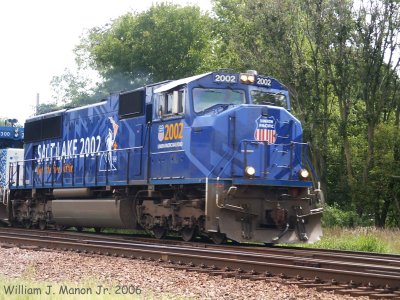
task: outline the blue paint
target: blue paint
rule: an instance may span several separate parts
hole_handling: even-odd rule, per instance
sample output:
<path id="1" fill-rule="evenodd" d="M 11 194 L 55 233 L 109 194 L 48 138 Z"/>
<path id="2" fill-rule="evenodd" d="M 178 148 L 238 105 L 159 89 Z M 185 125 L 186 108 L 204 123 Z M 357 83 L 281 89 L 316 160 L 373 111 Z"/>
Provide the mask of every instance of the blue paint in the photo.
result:
<path id="1" fill-rule="evenodd" d="M 115 186 L 153 184 L 182 184 L 205 183 L 206 179 L 224 178 L 235 184 L 246 184 L 307 187 L 313 184 L 299 180 L 299 171 L 306 166 L 307 145 L 302 143 L 302 128 L 300 122 L 290 112 L 290 103 L 288 89 L 274 78 L 256 75 L 254 84 L 240 83 L 240 74 L 216 72 L 170 82 L 164 82 L 143 87 L 143 111 L 128 118 L 119 114 L 119 103 L 121 95 L 117 94 L 98 104 L 48 114 L 27 120 L 27 124 L 57 115 L 62 117 L 61 136 L 51 139 L 31 141 L 25 144 L 25 179 L 23 188 L 44 187 L 85 187 L 110 185 Z M 254 104 L 252 96 L 254 91 L 269 92 L 273 101 L 283 101 L 281 106 L 269 104 Z M 201 93 L 212 104 L 212 96 L 219 97 L 217 105 L 208 107 L 206 102 L 194 105 Z M 164 99 L 181 99 L 177 106 L 159 105 Z M 244 171 L 247 165 L 254 167 L 256 172 L 252 178 L 247 178 Z M 177 91 L 164 98 L 164 94 L 173 90 Z"/>

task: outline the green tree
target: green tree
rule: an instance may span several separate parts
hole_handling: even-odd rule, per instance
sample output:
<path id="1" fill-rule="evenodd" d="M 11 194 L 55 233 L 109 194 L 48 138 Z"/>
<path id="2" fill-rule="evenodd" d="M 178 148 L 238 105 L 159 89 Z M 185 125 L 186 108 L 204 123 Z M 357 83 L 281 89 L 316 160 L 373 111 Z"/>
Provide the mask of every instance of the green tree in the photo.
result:
<path id="1" fill-rule="evenodd" d="M 133 86 L 150 81 L 160 81 L 168 79 L 176 79 L 195 74 L 207 69 L 207 63 L 212 52 L 212 38 L 210 28 L 212 20 L 206 13 L 202 13 L 198 6 L 188 6 L 182 7 L 177 5 L 161 3 L 153 6 L 148 10 L 142 13 L 128 13 L 120 17 L 108 25 L 91 29 L 76 50 L 77 55 L 84 60 L 89 58 L 91 66 L 109 83 L 115 83 L 115 78 L 122 82 L 121 87 Z"/>
<path id="2" fill-rule="evenodd" d="M 369 181 L 368 190 L 373 200 L 368 203 L 364 203 L 364 205 L 368 205 L 370 210 L 374 212 L 376 226 L 384 227 L 390 210 L 400 213 L 399 203 L 397 199 L 399 192 L 399 182 L 395 179 L 400 178 L 400 161 L 394 151 L 395 145 L 400 143 L 400 136 L 398 133 L 398 128 L 393 124 L 386 124 L 380 123 L 375 129 L 374 142 L 380 147 L 376 147 L 375 154 L 374 165 L 369 174 Z"/>
<path id="3" fill-rule="evenodd" d="M 96 89 L 97 85 L 87 76 L 80 74 L 85 71 L 80 65 L 75 73 L 66 68 L 62 75 L 56 76 L 53 77 L 50 84 L 53 91 L 53 97 L 55 104 L 65 105 L 74 107 L 77 106 L 98 102 L 101 93 Z"/>
<path id="4" fill-rule="evenodd" d="M 365 105 L 365 111 L 364 115 L 367 126 L 366 134 L 367 138 L 367 148 L 363 167 L 361 184 L 366 192 L 369 190 L 371 173 L 375 166 L 376 159 L 381 157 L 376 155 L 376 131 L 381 122 L 385 119 L 385 112 L 391 109 L 390 105 L 398 92 L 398 82 L 396 73 L 399 71 L 400 58 L 396 54 L 400 49 L 400 44 L 398 44 L 400 23 L 400 4 L 394 0 L 379 0 L 375 1 L 362 1 L 360 8 L 356 13 L 357 23 L 356 45 L 358 54 L 357 65 L 360 89 L 360 97 Z M 381 207 L 380 202 L 375 197 L 371 198 L 372 193 L 363 195 L 376 205 L 374 207 L 376 226 L 384 226 L 386 216 L 385 209 Z M 383 215 L 379 213 L 383 211 Z M 361 202 L 364 204 L 365 200 Z"/>
<path id="5" fill-rule="evenodd" d="M 43 103 L 36 107 L 36 110 L 35 115 L 38 115 L 47 113 L 55 111 L 62 109 L 62 107 L 57 105 L 58 104 L 54 102 L 52 103 Z"/>
<path id="6" fill-rule="evenodd" d="M 18 121 L 17 119 L 9 118 L 0 118 L 0 126 L 12 126 L 21 127 L 21 126 Z"/>
<path id="7" fill-rule="evenodd" d="M 163 3 L 152 6 L 149 10 L 140 13 L 128 13 L 103 26 L 90 29 L 82 36 L 80 44 L 74 50 L 78 68 L 76 72 L 66 70 L 62 75 L 54 76 L 51 84 L 56 102 L 61 102 L 68 106 L 78 106 L 95 102 L 112 92 L 133 89 L 146 83 L 180 78 L 193 75 L 200 72 L 208 71 L 212 68 L 214 40 L 212 37 L 211 26 L 213 19 L 206 13 L 201 12 L 200 8 L 196 6 L 181 6 L 170 4 Z M 99 79 L 96 83 L 89 79 L 87 73 L 95 71 L 99 75 Z"/>

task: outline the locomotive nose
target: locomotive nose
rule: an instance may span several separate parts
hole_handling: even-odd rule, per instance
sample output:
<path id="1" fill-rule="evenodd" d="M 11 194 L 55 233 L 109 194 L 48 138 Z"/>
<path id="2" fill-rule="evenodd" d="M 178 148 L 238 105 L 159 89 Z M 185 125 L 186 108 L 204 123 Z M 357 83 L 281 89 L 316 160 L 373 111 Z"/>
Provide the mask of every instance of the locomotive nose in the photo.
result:
<path id="1" fill-rule="evenodd" d="M 233 175 L 237 177 L 242 177 L 264 179 L 269 179 L 290 180 L 298 177 L 297 174 L 301 168 L 301 160 L 298 156 L 300 155 L 303 145 L 295 143 L 301 141 L 301 129 L 296 119 L 288 112 L 281 107 L 265 106 L 243 105 L 237 109 L 233 117 L 231 116 L 230 133 L 234 132 L 233 145 L 237 146 L 235 159 L 233 161 Z"/>

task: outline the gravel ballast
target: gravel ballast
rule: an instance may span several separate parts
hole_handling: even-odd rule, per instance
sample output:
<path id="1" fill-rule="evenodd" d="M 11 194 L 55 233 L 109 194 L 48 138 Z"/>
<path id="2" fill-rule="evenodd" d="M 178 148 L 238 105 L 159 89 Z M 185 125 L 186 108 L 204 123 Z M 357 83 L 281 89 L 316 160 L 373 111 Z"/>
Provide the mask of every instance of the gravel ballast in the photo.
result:
<path id="1" fill-rule="evenodd" d="M 20 279 L 31 282 L 84 284 L 88 282 L 116 287 L 139 287 L 142 296 L 165 299 L 169 298 L 218 299 L 360 299 L 369 299 L 363 297 L 355 298 L 348 296 L 335 295 L 329 292 L 318 292 L 314 289 L 306 289 L 275 282 L 257 281 L 251 281 L 246 279 L 224 278 L 217 276 L 212 276 L 202 273 L 190 272 L 161 267 L 154 262 L 135 260 L 124 258 L 54 251 L 50 250 L 44 251 L 33 251 L 15 247 L 13 248 L 0 248 L 0 276 L 4 279 L 13 279 L 13 284 L 17 284 Z"/>

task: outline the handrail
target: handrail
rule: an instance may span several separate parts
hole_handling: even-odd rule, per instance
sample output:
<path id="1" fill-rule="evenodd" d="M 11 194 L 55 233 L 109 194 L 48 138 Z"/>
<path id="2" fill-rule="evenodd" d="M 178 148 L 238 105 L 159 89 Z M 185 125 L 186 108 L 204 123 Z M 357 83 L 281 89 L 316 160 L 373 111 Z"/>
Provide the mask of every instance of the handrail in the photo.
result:
<path id="1" fill-rule="evenodd" d="M 8 202 L 9 192 L 9 183 L 7 183 L 6 186 L 3 187 L 2 201 L 3 205 L 7 206 Z"/>
<path id="2" fill-rule="evenodd" d="M 91 153 L 84 153 L 61 156 L 54 156 L 50 157 L 29 159 L 10 163 L 10 172 L 16 165 L 16 170 L 10 178 L 14 182 L 8 187 L 16 186 L 20 186 L 21 175 L 23 179 L 22 186 L 42 187 L 69 186 L 86 185 L 87 175 L 95 172 L 93 175 L 94 180 L 90 180 L 89 184 L 97 186 L 99 183 L 104 184 L 103 180 L 105 175 L 105 184 L 109 185 L 109 173 L 113 167 L 109 165 L 111 157 L 110 154 L 117 153 L 122 153 L 127 161 L 126 167 L 121 168 L 125 174 L 121 173 L 118 178 L 119 183 L 121 178 L 129 184 L 130 164 L 133 160 L 131 156 L 135 150 L 144 150 L 143 146 L 134 147 L 102 151 Z M 216 177 L 220 177 L 228 166 L 232 166 L 232 161 L 238 156 L 246 162 L 250 154 L 247 150 L 248 144 L 255 144 L 263 146 L 260 153 L 263 158 L 259 163 L 260 177 L 266 179 L 269 173 L 267 155 L 269 155 L 271 147 L 277 146 L 278 150 L 283 147 L 290 147 L 286 153 L 290 153 L 290 158 L 286 157 L 285 168 L 289 169 L 289 180 L 292 180 L 293 172 L 294 168 L 300 164 L 310 169 L 314 178 L 318 180 L 318 177 L 309 159 L 307 149 L 308 143 L 296 142 L 277 144 L 270 144 L 266 141 L 244 139 L 239 142 L 237 147 L 231 151 L 226 151 L 221 157 L 216 165 L 211 168 L 207 177 L 213 176 L 211 175 L 218 167 L 222 167 Z M 78 173 L 75 168 L 78 162 L 78 168 L 84 167 L 82 174 Z M 64 167 L 69 167 L 72 162 L 71 171 L 65 171 Z M 35 167 L 43 168 L 40 173 L 35 171 Z M 27 183 L 26 178 L 30 177 L 31 182 Z M 99 173 L 99 168 L 106 173 Z M 106 161 L 104 165 L 103 156 Z M 79 176 L 77 183 L 76 176 Z M 299 156 L 294 154 L 299 152 Z M 22 166 L 22 172 L 19 171 Z M 227 160 L 225 164 L 222 163 Z"/>

